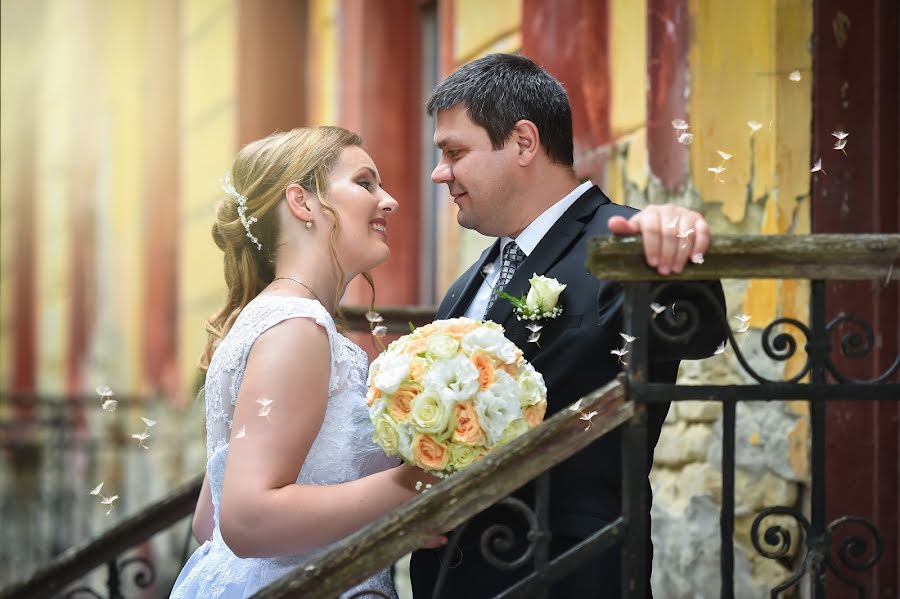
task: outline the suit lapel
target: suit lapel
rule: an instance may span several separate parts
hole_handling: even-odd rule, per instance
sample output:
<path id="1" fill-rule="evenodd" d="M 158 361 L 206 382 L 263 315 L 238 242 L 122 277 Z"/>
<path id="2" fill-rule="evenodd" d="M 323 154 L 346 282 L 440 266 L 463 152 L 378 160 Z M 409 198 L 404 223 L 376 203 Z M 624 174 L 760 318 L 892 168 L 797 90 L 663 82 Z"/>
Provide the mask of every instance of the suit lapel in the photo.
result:
<path id="1" fill-rule="evenodd" d="M 484 251 L 479 259 L 461 278 L 465 282 L 458 291 L 454 290 L 457 294 L 456 298 L 450 298 L 453 302 L 447 312 L 439 311 L 435 318 L 440 319 L 454 318 L 463 316 L 468 307 L 484 280 L 482 273 L 485 264 L 494 261 L 498 253 L 500 240 L 496 239 L 494 243 Z"/>
<path id="2" fill-rule="evenodd" d="M 535 274 L 543 275 L 562 258 L 577 239 L 599 206 L 611 202 L 595 185 L 582 195 L 559 219 L 548 231 L 530 254 L 521 264 L 504 290 L 511 295 L 519 297 L 529 289 L 529 281 Z M 503 325 L 509 330 L 506 324 L 513 317 L 512 304 L 505 300 L 495 302 L 485 316 L 485 320 L 491 320 Z"/>

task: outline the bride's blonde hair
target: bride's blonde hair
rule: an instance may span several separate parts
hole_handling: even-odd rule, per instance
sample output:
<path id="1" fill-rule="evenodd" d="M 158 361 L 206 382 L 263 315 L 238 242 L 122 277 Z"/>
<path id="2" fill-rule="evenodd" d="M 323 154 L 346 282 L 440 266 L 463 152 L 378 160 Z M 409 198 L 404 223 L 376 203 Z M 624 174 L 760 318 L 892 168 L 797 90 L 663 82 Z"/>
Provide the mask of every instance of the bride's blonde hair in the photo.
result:
<path id="1" fill-rule="evenodd" d="M 324 212 L 332 218 L 330 245 L 332 261 L 339 274 L 333 305 L 338 306 L 341 281 L 345 273 L 338 258 L 335 245 L 339 223 L 339 216 L 327 199 L 327 176 L 344 147 L 362 145 L 361 137 L 340 127 L 295 128 L 294 130 L 274 134 L 244 146 L 237 155 L 231 171 L 230 184 L 233 188 L 218 204 L 212 231 L 213 238 L 224 254 L 224 273 L 228 292 L 224 306 L 206 321 L 208 340 L 197 364 L 202 371 L 207 370 L 216 345 L 227 334 L 241 310 L 273 280 L 275 259 L 280 229 L 277 206 L 285 196 L 286 187 L 296 183 L 316 195 Z M 367 282 L 374 288 L 369 274 L 364 272 Z"/>

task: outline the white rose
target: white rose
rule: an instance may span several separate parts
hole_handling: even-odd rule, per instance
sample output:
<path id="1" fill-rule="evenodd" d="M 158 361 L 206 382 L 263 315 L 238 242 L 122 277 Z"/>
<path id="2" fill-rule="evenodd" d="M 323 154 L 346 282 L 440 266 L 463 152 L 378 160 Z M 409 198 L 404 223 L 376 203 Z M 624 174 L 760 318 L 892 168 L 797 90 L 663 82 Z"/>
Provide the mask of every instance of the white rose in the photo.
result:
<path id="1" fill-rule="evenodd" d="M 392 356 L 379 365 L 379 369 L 373 381 L 375 387 L 380 390 L 383 394 L 388 395 L 393 394 L 407 378 L 409 374 L 409 365 L 411 356 L 401 355 L 399 356 Z"/>
<path id="2" fill-rule="evenodd" d="M 497 444 L 501 439 L 505 430 L 510 423 L 522 417 L 523 413 L 519 402 L 519 384 L 511 377 L 503 371 L 497 371 L 495 382 L 487 389 L 478 393 L 475 397 L 474 405 L 481 424 L 485 432 L 489 447 Z"/>
<path id="3" fill-rule="evenodd" d="M 504 363 L 509 364 L 515 362 L 517 355 L 517 347 L 503 335 L 502 328 L 498 327 L 497 328 L 484 326 L 477 329 L 465 335 L 462 340 L 462 346 L 464 351 L 470 355 L 476 350 L 480 350 L 493 355 L 499 359 Z"/>
<path id="4" fill-rule="evenodd" d="M 440 396 L 428 393 L 417 396 L 412 404 L 410 419 L 417 432 L 429 433 L 437 440 L 442 441 L 448 438 L 452 432 L 451 419 L 454 412 L 452 407 L 455 403 L 442 401 Z"/>
<path id="5" fill-rule="evenodd" d="M 530 430 L 527 424 L 522 420 L 516 420 L 511 423 L 504 431 L 498 443 L 500 446 L 504 445 L 528 432 Z"/>
<path id="6" fill-rule="evenodd" d="M 551 310 L 556 307 L 560 293 L 568 286 L 565 284 L 560 284 L 555 278 L 551 278 L 535 275 L 530 279 L 531 287 L 526 298 L 526 304 L 530 310 L 537 312 L 545 312 Z"/>
<path id="7" fill-rule="evenodd" d="M 523 406 L 529 406 L 534 405 L 546 398 L 547 391 L 543 377 L 530 363 L 524 362 L 519 381 L 521 392 L 520 398 Z"/>
<path id="8" fill-rule="evenodd" d="M 423 379 L 423 384 L 427 392 L 436 393 L 443 401 L 453 404 L 466 400 L 474 396 L 479 387 L 478 380 L 478 370 L 465 356 L 457 355 L 456 356 L 435 361 Z"/>
<path id="9" fill-rule="evenodd" d="M 427 351 L 437 358 L 450 358 L 459 350 L 459 343 L 451 337 L 444 335 L 432 335 L 427 342 Z"/>
<path id="10" fill-rule="evenodd" d="M 398 452 L 400 438 L 397 429 L 397 424 L 388 414 L 383 414 L 373 421 L 374 430 L 373 437 L 373 441 L 378 445 L 384 449 L 386 454 L 395 456 Z"/>

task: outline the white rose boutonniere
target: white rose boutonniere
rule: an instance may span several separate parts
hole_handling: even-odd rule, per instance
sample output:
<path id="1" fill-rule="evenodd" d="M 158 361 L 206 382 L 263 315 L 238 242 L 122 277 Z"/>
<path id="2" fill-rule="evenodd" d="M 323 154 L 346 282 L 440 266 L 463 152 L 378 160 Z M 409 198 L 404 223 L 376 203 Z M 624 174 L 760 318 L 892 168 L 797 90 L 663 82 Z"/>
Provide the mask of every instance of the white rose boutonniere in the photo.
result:
<path id="1" fill-rule="evenodd" d="M 568 285 L 559 283 L 557 279 L 541 276 L 535 274 L 530 280 L 531 286 L 527 294 L 517 298 L 501 291 L 497 294 L 513 303 L 514 312 L 518 320 L 536 321 L 555 318 L 562 313 L 562 307 L 558 306 L 559 296 Z"/>

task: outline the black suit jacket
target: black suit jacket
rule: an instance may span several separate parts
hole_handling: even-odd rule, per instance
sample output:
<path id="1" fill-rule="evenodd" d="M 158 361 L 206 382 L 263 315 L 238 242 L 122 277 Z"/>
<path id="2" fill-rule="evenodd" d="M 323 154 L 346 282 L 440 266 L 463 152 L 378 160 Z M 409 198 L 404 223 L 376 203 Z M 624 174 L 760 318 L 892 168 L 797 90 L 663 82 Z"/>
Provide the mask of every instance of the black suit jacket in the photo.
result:
<path id="1" fill-rule="evenodd" d="M 612 215 L 631 217 L 637 210 L 612 203 L 596 185 L 583 194 L 551 228 L 529 256 L 520 265 L 505 290 L 516 298 L 528 291 L 530 278 L 535 274 L 552 277 L 568 286 L 560 296 L 561 316 L 543 323 L 539 346 L 526 342 L 530 332 L 515 318 L 510 302 L 498 298 L 484 318 L 504 325 L 507 337 L 523 350 L 525 356 L 544 377 L 548 391 L 548 417 L 616 377 L 622 367 L 610 350 L 622 346 L 622 285 L 598 279 L 586 271 L 586 241 L 594 236 L 610 234 L 606 223 Z M 621 435 L 618 428 L 550 470 L 550 505 L 551 553 L 558 553 L 603 527 L 621 513 Z M 522 517 L 496 506 L 475 517 L 465 529 L 458 548 L 416 551 L 413 555 L 411 573 L 416 599 L 432 596 L 441 559 L 448 559 L 456 566 L 449 571 L 442 597 L 491 597 L 531 571 L 527 565 L 510 571 L 496 569 L 482 559 L 479 546 L 481 533 L 493 523 L 505 523 L 524 536 L 526 527 Z M 619 553 L 614 548 L 552 589 L 550 596 L 619 597 Z M 674 382 L 680 359 L 710 356 L 723 337 L 719 328 L 709 326 L 703 339 L 697 339 L 689 346 L 670 347 L 655 340 L 651 347 L 650 380 Z M 499 239 L 450 287 L 436 314 L 438 319 L 462 316 L 482 283 L 481 269 L 496 258 L 499 250 Z M 651 405 L 648 415 L 651 465 L 653 452 L 669 405 Z M 532 504 L 533 491 L 530 483 L 514 495 Z M 673 290 L 681 297 L 691 295 L 689 287 Z M 724 306 L 720 284 L 710 283 Z M 513 559 L 527 541 L 520 539 L 521 544 L 509 555 Z"/>

